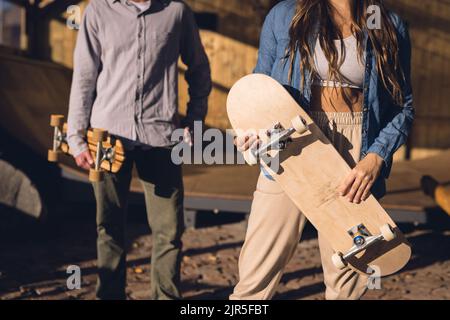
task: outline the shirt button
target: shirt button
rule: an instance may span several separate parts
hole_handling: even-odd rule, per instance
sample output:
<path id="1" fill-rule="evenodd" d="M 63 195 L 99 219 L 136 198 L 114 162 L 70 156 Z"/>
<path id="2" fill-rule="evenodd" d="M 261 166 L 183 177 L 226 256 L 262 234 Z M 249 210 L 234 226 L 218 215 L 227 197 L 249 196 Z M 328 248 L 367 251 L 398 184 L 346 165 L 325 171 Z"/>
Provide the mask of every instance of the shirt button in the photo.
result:
<path id="1" fill-rule="evenodd" d="M 366 108 L 365 106 L 363 109 L 363 112 L 367 112 L 368 110 L 367 106 Z"/>

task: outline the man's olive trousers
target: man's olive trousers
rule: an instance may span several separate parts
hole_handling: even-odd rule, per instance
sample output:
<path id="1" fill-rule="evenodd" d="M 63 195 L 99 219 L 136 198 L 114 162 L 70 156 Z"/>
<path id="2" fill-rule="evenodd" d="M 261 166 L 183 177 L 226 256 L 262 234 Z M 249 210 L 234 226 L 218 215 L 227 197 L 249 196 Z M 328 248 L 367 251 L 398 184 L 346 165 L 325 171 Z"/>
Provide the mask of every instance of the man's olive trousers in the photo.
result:
<path id="1" fill-rule="evenodd" d="M 98 234 L 97 239 L 98 271 L 97 296 L 100 299 L 125 299 L 126 273 L 126 224 L 127 202 L 132 175 L 133 165 L 135 165 L 144 191 L 149 226 L 152 232 L 151 273 L 151 299 L 180 299 L 179 285 L 180 279 L 180 257 L 182 244 L 181 237 L 184 229 L 183 208 L 183 187 L 181 166 L 174 165 L 171 159 L 171 149 L 163 148 L 142 149 L 138 147 L 126 153 L 127 158 L 121 170 L 115 174 L 107 173 L 102 181 L 93 184 L 97 207 L 96 217 Z"/>

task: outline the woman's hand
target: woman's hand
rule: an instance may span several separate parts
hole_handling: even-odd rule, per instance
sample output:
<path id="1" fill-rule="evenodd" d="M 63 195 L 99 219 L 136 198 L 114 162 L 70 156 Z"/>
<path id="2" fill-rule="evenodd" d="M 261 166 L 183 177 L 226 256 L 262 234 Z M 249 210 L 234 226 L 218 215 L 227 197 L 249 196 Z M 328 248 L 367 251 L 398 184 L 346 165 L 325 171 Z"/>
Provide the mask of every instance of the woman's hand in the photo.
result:
<path id="1" fill-rule="evenodd" d="M 234 142 L 239 152 L 244 152 L 251 148 L 256 147 L 260 142 L 259 136 L 253 133 L 249 132 L 248 132 L 243 135 L 235 137 Z"/>
<path id="2" fill-rule="evenodd" d="M 383 163 L 383 159 L 378 155 L 374 153 L 369 153 L 365 158 L 360 161 L 343 182 L 338 189 L 340 195 L 347 198 L 350 202 L 358 204 L 362 201 L 365 201 L 370 195 L 370 190 L 380 173 Z"/>

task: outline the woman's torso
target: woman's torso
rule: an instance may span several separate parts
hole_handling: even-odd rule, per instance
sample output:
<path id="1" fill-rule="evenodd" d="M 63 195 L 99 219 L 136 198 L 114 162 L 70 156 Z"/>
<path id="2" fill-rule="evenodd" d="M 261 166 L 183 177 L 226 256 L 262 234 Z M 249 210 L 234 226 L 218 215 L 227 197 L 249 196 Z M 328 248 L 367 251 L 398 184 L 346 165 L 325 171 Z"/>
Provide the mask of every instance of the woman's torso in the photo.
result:
<path id="1" fill-rule="evenodd" d="M 330 79 L 329 72 L 330 64 L 320 44 L 319 35 L 315 47 L 313 60 L 314 62 L 315 73 L 311 88 L 311 111 L 338 112 L 361 112 L 363 104 L 364 66 L 364 58 L 360 53 L 356 38 L 352 33 L 350 25 L 346 25 L 340 30 L 343 36 L 343 40 L 335 40 L 334 44 L 336 48 L 338 56 L 338 61 L 340 62 L 339 72 L 341 79 Z M 342 52 L 341 44 L 345 50 Z"/>
<path id="2" fill-rule="evenodd" d="M 405 93 L 405 101 L 402 106 L 395 105 L 388 92 L 382 85 L 378 75 L 376 58 L 366 32 L 365 31 L 363 43 L 365 50 L 364 56 L 365 68 L 363 93 L 356 94 L 363 103 L 355 104 L 355 108 L 362 106 L 362 135 L 361 158 L 369 152 L 369 147 L 385 155 L 385 166 L 382 171 L 383 178 L 388 176 L 392 165 L 392 157 L 388 153 L 399 145 L 402 139 L 397 139 L 386 146 L 381 146 L 380 133 L 384 127 L 383 141 L 387 141 L 388 136 L 395 134 L 400 130 L 406 133 L 409 129 L 413 118 L 413 104 L 410 76 L 410 61 L 411 45 L 406 25 L 397 14 L 390 12 L 389 16 L 392 20 L 399 37 L 400 57 L 406 78 L 403 86 Z M 297 0 L 285 0 L 276 5 L 267 16 L 261 35 L 261 41 L 257 64 L 253 72 L 269 75 L 282 84 L 303 108 L 307 111 L 312 109 L 312 103 L 317 108 L 326 109 L 326 100 L 330 100 L 326 93 L 323 99 L 321 91 L 312 98 L 312 91 L 317 90 L 311 87 L 311 75 L 306 72 L 302 74 L 299 62 L 301 58 L 298 50 L 294 57 L 294 66 L 291 80 L 290 76 L 290 57 L 286 53 L 289 46 L 289 28 L 295 12 Z M 383 195 L 385 191 L 383 179 L 379 178 L 371 191 L 378 197 Z M 318 29 L 316 26 L 311 35 L 311 46 L 317 39 Z M 385 126 L 389 120 L 395 118 L 396 122 L 395 126 Z"/>
<path id="3" fill-rule="evenodd" d="M 350 88 L 336 88 L 326 87 L 312 86 L 311 93 L 310 110 L 314 111 L 333 112 L 361 112 L 363 108 L 363 97 L 362 90 Z"/>

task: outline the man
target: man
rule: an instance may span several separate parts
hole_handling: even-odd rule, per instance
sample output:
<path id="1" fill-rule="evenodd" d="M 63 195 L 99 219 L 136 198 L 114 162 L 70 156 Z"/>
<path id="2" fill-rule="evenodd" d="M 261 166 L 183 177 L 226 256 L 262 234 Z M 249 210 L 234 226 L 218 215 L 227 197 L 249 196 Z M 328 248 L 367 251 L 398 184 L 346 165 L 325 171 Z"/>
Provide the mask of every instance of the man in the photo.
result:
<path id="1" fill-rule="evenodd" d="M 189 84 L 190 101 L 183 127 L 190 128 L 195 120 L 204 120 L 207 109 L 207 99 L 211 89 L 210 70 L 208 60 L 202 46 L 192 11 L 181 1 L 157 0 L 91 0 L 85 11 L 79 32 L 75 52 L 73 81 L 70 99 L 68 123 L 68 141 L 78 166 L 88 170 L 93 163 L 84 138 L 88 126 L 105 129 L 124 140 L 127 151 L 127 161 L 118 174 L 107 174 L 102 182 L 93 183 L 97 206 L 97 229 L 98 273 L 97 295 L 98 299 L 125 299 L 126 272 L 125 223 L 127 201 L 133 165 L 135 165 L 144 189 L 148 219 L 153 236 L 151 283 L 151 294 L 153 299 L 180 299 L 179 291 L 181 239 L 183 229 L 183 190 L 181 168 L 171 162 L 171 134 L 180 124 L 177 111 L 178 97 L 178 74 L 177 63 L 179 55 L 187 66 L 186 79 Z"/>

